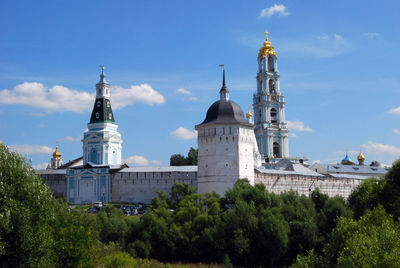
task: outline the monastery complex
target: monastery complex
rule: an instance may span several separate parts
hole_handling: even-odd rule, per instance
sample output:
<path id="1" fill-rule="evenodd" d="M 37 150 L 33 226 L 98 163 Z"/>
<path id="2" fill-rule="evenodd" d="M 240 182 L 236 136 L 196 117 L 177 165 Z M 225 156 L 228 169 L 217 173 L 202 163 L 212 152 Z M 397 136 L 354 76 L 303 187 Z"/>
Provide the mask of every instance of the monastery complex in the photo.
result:
<path id="1" fill-rule="evenodd" d="M 198 134 L 198 166 L 135 167 L 131 167 L 121 162 L 122 146 L 123 141 L 112 111 L 110 85 L 107 81 L 103 67 L 99 82 L 96 85 L 96 96 L 88 128 L 83 134 L 83 148 L 82 157 L 64 164 L 57 146 L 48 169 L 36 171 L 54 192 L 57 197 L 65 196 L 70 204 L 92 203 L 97 201 L 108 202 L 150 203 L 151 199 L 155 197 L 159 190 L 168 194 L 174 183 L 186 183 L 196 188 L 199 193 L 216 192 L 223 195 L 227 189 L 232 187 L 239 178 L 247 178 L 251 184 L 263 183 L 268 191 L 276 193 L 292 190 L 308 196 L 316 187 L 330 196 L 338 195 L 347 198 L 353 189 L 368 177 L 379 177 L 386 173 L 387 169 L 380 167 L 372 167 L 364 165 L 365 156 L 360 152 L 357 164 L 351 162 L 347 155 L 340 164 L 320 164 L 316 163 L 309 167 L 306 158 L 290 157 L 288 129 L 285 117 L 285 99 L 280 83 L 280 74 L 278 70 L 277 55 L 267 36 L 257 58 L 258 66 L 256 89 L 253 96 L 253 111 L 249 110 L 245 115 L 239 105 L 232 100 L 226 82 L 224 68 L 221 88 L 219 92 L 219 99 L 213 103 L 205 114 L 205 120 L 194 126 Z"/>

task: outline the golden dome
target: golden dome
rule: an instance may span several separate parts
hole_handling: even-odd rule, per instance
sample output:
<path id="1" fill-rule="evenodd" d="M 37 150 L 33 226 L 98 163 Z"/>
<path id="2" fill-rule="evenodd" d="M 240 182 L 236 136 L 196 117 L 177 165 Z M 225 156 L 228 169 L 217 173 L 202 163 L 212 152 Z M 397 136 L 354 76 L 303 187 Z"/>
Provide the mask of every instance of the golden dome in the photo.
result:
<path id="1" fill-rule="evenodd" d="M 365 157 L 362 153 L 361 151 L 357 158 L 358 162 L 359 160 L 360 162 L 365 160 Z"/>
<path id="2" fill-rule="evenodd" d="M 250 107 L 246 115 L 247 120 L 248 119 L 252 118 L 253 115 L 251 110 Z"/>
<path id="3" fill-rule="evenodd" d="M 266 39 L 264 43 L 263 47 L 260 48 L 259 52 L 259 56 L 267 57 L 265 56 L 269 55 L 273 55 L 277 57 L 277 55 L 275 51 L 274 50 L 274 46 L 272 46 L 270 40 L 269 42 L 268 36 L 269 32 L 267 31 L 265 32 L 266 36 Z"/>
<path id="4" fill-rule="evenodd" d="M 58 146 L 56 146 L 56 149 L 53 154 L 53 158 L 58 159 L 62 158 L 61 157 L 61 154 L 58 150 Z"/>

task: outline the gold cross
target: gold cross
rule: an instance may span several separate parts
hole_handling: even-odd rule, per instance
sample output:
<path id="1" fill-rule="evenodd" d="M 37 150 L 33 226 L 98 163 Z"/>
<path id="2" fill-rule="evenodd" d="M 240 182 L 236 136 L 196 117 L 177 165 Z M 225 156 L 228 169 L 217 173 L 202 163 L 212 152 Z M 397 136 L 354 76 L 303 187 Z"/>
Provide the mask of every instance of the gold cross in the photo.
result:
<path id="1" fill-rule="evenodd" d="M 99 66 L 103 71 L 104 69 L 104 65 L 99 65 Z"/>
<path id="2" fill-rule="evenodd" d="M 264 33 L 268 36 L 269 32 L 266 30 Z"/>

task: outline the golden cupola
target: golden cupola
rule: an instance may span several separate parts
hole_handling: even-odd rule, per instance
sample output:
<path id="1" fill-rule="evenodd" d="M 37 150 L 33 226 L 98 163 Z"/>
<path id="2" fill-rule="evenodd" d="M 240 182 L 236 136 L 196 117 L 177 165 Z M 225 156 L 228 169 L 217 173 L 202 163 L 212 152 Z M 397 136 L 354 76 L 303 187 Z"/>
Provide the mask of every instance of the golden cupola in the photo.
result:
<path id="1" fill-rule="evenodd" d="M 56 159 L 60 159 L 61 158 L 61 154 L 58 150 L 58 146 L 56 146 L 56 149 L 53 154 L 53 158 Z"/>
<path id="2" fill-rule="evenodd" d="M 266 36 L 266 39 L 263 46 L 260 48 L 259 52 L 259 56 L 266 57 L 269 55 L 278 57 L 277 56 L 276 52 L 274 50 L 274 46 L 272 46 L 270 40 L 269 42 L 268 36 L 269 32 L 267 31 L 265 32 Z"/>
<path id="3" fill-rule="evenodd" d="M 357 158 L 357 159 L 359 163 L 359 165 L 364 165 L 365 157 L 360 150 L 360 153 Z"/>
<path id="4" fill-rule="evenodd" d="M 246 115 L 246 118 L 249 120 L 252 118 L 253 114 L 250 108 L 249 109 Z"/>

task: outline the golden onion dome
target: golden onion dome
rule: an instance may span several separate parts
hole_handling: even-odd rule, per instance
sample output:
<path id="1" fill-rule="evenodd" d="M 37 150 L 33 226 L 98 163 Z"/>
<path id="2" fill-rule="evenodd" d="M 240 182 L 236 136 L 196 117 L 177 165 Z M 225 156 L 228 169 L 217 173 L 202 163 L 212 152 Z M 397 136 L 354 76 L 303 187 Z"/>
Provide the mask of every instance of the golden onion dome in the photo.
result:
<path id="1" fill-rule="evenodd" d="M 58 150 L 58 146 L 56 146 L 56 149 L 53 154 L 53 158 L 57 159 L 61 158 L 61 154 Z"/>
<path id="2" fill-rule="evenodd" d="M 265 32 L 266 36 L 266 39 L 264 43 L 263 47 L 260 48 L 259 52 L 259 56 L 266 57 L 268 55 L 273 55 L 277 57 L 277 55 L 275 51 L 274 50 L 274 46 L 272 46 L 270 40 L 269 42 L 268 36 L 269 32 L 267 31 Z"/>
<path id="3" fill-rule="evenodd" d="M 365 157 L 362 153 L 361 151 L 357 158 L 358 161 L 364 161 L 365 159 Z"/>
<path id="4" fill-rule="evenodd" d="M 253 115 L 253 114 L 250 108 L 249 109 L 246 115 L 247 120 L 248 119 L 251 119 Z"/>

